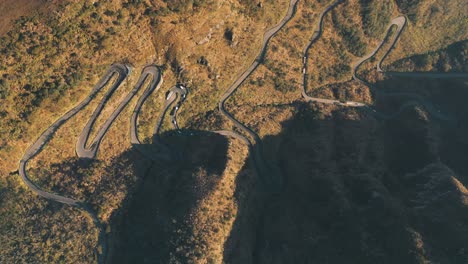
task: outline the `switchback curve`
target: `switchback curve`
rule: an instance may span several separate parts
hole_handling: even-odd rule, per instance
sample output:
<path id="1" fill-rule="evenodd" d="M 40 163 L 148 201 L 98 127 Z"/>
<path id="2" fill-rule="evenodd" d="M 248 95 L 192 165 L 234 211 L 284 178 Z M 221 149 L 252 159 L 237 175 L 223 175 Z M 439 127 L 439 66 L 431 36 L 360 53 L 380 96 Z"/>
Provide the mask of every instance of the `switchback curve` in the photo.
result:
<path id="1" fill-rule="evenodd" d="M 130 92 L 117 108 L 100 128 L 91 145 L 90 148 L 86 148 L 86 144 L 88 140 L 92 128 L 96 120 L 100 114 L 107 102 L 115 91 L 119 88 L 121 84 L 126 77 L 129 72 L 128 67 L 124 65 L 119 64 L 116 68 L 118 75 L 116 82 L 111 86 L 96 108 L 91 117 L 82 131 L 77 142 L 76 147 L 76 154 L 81 158 L 95 158 L 100 144 L 105 134 L 114 121 L 129 101 L 130 101 L 134 94 L 134 91 Z"/>
<path id="2" fill-rule="evenodd" d="M 44 131 L 39 137 L 25 152 L 19 164 L 19 174 L 22 180 L 28 187 L 31 191 L 46 199 L 75 207 L 85 212 L 93 221 L 99 231 L 99 244 L 102 248 L 102 254 L 98 254 L 98 263 L 104 263 L 106 258 L 107 246 L 104 229 L 102 224 L 94 211 L 90 209 L 90 207 L 84 203 L 75 199 L 52 193 L 47 192 L 31 181 L 27 173 L 27 166 L 28 162 L 42 151 L 46 143 L 50 141 L 53 136 L 56 132 L 63 124 L 74 116 L 86 106 L 87 106 L 100 90 L 108 84 L 114 74 L 119 74 L 116 84 L 118 86 L 128 73 L 127 66 L 120 64 L 113 64 L 111 67 L 95 86 L 88 96 L 76 106 L 67 112 Z"/>
<path id="3" fill-rule="evenodd" d="M 306 92 L 308 76 L 307 70 L 308 52 L 311 47 L 318 39 L 321 35 L 324 15 L 337 5 L 343 2 L 343 1 L 338 0 L 329 5 L 322 13 L 319 18 L 318 29 L 315 31 L 309 44 L 304 50 L 303 65 L 303 84 L 302 95 L 304 99 L 308 101 L 352 107 L 359 107 L 369 111 L 372 114 L 381 119 L 391 119 L 396 117 L 409 107 L 422 104 L 426 110 L 430 112 L 434 116 L 440 120 L 450 121 L 453 119 L 442 114 L 428 101 L 416 94 L 404 93 L 385 93 L 381 91 L 377 91 L 381 96 L 396 97 L 411 97 L 414 99 L 401 106 L 399 110 L 392 114 L 387 114 L 376 111 L 372 106 L 361 102 L 349 101 L 343 101 L 332 99 L 326 99 L 308 96 Z M 395 25 L 397 26 L 396 32 L 393 36 L 390 47 L 388 49 L 377 63 L 377 70 L 386 74 L 382 69 L 382 63 L 394 47 L 399 39 L 403 30 L 407 24 L 407 20 L 405 16 L 400 16 L 391 20 L 386 31 L 384 38 L 373 51 L 356 61 L 352 68 L 352 75 L 353 79 L 369 87 L 373 85 L 358 77 L 356 73 L 360 66 L 365 62 L 376 55 L 388 39 L 391 28 Z"/>
<path id="4" fill-rule="evenodd" d="M 343 0 L 338 0 L 333 2 L 325 8 L 325 10 L 319 15 L 319 19 L 315 30 L 311 38 L 310 42 L 305 48 L 303 52 L 303 67 L 302 72 L 303 76 L 302 89 L 302 95 L 305 100 L 311 102 L 317 102 L 327 104 L 331 104 L 344 106 L 363 107 L 367 105 L 359 102 L 348 101 L 344 102 L 339 100 L 318 98 L 319 97 L 312 97 L 308 95 L 306 91 L 308 84 L 308 59 L 309 59 L 308 55 L 309 51 L 315 42 L 321 37 L 323 30 L 323 22 L 325 15 L 338 5 L 344 2 Z"/>

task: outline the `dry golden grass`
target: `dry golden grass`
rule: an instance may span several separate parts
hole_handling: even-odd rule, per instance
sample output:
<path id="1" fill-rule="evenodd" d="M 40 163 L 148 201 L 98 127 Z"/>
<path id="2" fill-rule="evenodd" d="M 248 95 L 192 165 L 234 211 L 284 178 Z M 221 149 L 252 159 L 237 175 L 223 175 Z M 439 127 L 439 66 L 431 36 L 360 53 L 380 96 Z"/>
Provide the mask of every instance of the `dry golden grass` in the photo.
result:
<path id="1" fill-rule="evenodd" d="M 0 14 L 2 14 L 0 17 L 0 36 L 4 35 L 8 31 L 9 31 L 11 27 L 15 20 L 22 16 L 27 16 L 38 11 L 42 11 L 47 5 L 44 0 L 4 0 L 0 2 Z"/>
<path id="2" fill-rule="evenodd" d="M 399 45 L 388 57 L 387 63 L 391 63 L 401 58 L 408 57 L 417 54 L 422 54 L 444 48 L 453 43 L 459 41 L 464 40 L 468 38 L 468 31 L 465 25 L 468 23 L 468 19 L 466 15 L 468 11 L 468 8 L 465 1 L 461 0 L 445 0 L 441 1 L 420 1 L 421 3 L 417 9 L 416 13 L 417 17 L 416 21 L 409 21 L 405 30 L 402 34 Z"/>
<path id="3" fill-rule="evenodd" d="M 208 194 L 199 202 L 191 215 L 190 223 L 193 225 L 193 237 L 191 238 L 193 249 L 188 250 L 194 258 L 192 261 L 196 263 L 223 263 L 224 246 L 231 233 L 233 224 L 237 216 L 238 202 L 235 198 L 238 185 L 237 177 L 245 165 L 245 162 L 248 156 L 248 151 L 245 145 L 237 140 L 232 140 L 228 152 L 228 160 L 223 175 L 219 176 L 220 179 L 214 187 L 212 192 Z M 198 252 L 198 258 L 193 254 L 192 250 Z M 213 175 L 204 175 L 201 177 L 213 177 Z"/>
<path id="4" fill-rule="evenodd" d="M 185 82 L 190 89 L 188 99 L 179 111 L 179 125 L 203 126 L 207 130 L 232 127 L 231 123 L 209 123 L 213 120 L 201 120 L 199 124 L 190 123 L 194 116 L 204 116 L 208 111 L 216 109 L 219 98 L 226 89 L 252 62 L 259 52 L 263 31 L 277 23 L 284 14 L 288 0 L 274 2 L 266 1 L 261 12 L 254 16 L 249 16 L 242 12 L 237 1 L 223 1 L 192 13 L 177 14 L 172 12 L 154 17 L 144 15 L 146 6 L 122 8 L 122 1 L 103 2 L 97 10 L 101 20 L 90 20 L 88 14 L 79 14 L 82 7 L 91 6 L 85 1 L 71 1 L 58 13 L 50 13 L 63 23 L 89 19 L 89 35 L 83 34 L 79 38 L 89 38 L 97 32 L 105 36 L 101 49 L 81 48 L 75 43 L 61 43 L 62 52 L 55 55 L 50 67 L 36 63 L 46 55 L 25 55 L 18 64 L 0 72 L 4 74 L 23 70 L 19 65 L 29 65 L 26 69 L 42 76 L 53 76 L 61 66 L 71 63 L 69 55 L 75 52 L 82 66 L 87 68 L 83 80 L 69 89 L 57 100 L 46 98 L 24 122 L 29 122 L 22 138 L 16 141 L 9 141 L 0 153 L 0 177 L 7 178 L 8 173 L 15 170 L 24 150 L 55 120 L 85 97 L 112 62 L 128 62 L 134 67 L 132 73 L 109 102 L 95 125 L 96 130 L 136 82 L 144 65 L 151 63 L 165 66 L 163 87 L 146 102 L 139 120 L 141 140 L 149 142 L 167 90 L 177 82 Z M 281 142 L 270 138 L 281 137 L 285 123 L 297 113 L 294 104 L 301 100 L 302 64 L 302 52 L 314 30 L 319 14 L 327 3 L 318 4 L 314 1 L 300 1 L 296 16 L 271 40 L 265 61 L 227 102 L 226 107 L 233 115 L 268 141 L 265 151 L 267 160 L 277 160 Z M 190 220 L 192 227 L 194 244 L 205 246 L 197 248 L 202 254 L 192 260 L 197 263 L 222 263 L 224 246 L 231 232 L 242 201 L 235 201 L 236 177 L 243 173 L 253 178 L 253 171 L 245 171 L 247 148 L 234 140 L 228 150 L 228 161 L 220 181 L 194 208 Z M 120 172 L 112 171 L 114 161 L 130 148 L 129 138 L 130 116 L 140 92 L 116 120 L 102 141 L 98 156 L 101 163 L 92 173 L 94 178 L 86 180 L 86 184 L 106 177 L 110 180 L 125 176 L 125 180 L 100 192 L 98 197 L 92 198 L 100 217 L 106 222 L 122 207 L 137 181 L 135 174 L 128 166 Z M 451 16 L 434 15 L 434 20 L 441 20 L 441 25 L 424 20 L 409 25 L 387 63 L 414 53 L 422 53 L 437 46 L 443 46 L 451 41 L 466 38 L 466 32 L 454 21 L 467 20 L 460 13 L 463 7 L 459 0 L 447 2 Z M 310 74 L 317 77 L 309 84 L 309 91 L 330 83 L 345 82 L 351 78 L 350 71 L 337 77 L 331 69 L 338 64 L 350 64 L 357 57 L 348 52 L 329 12 L 324 22 L 324 32 L 320 40 L 311 48 L 309 64 Z M 40 154 L 30 164 L 30 172 L 40 169 L 52 172 L 51 165 L 74 158 L 75 141 L 104 92 L 61 128 Z M 330 156 L 332 151 L 328 130 L 334 128 L 327 119 L 332 119 L 337 108 L 333 106 L 320 106 L 313 109 L 321 113 L 324 125 L 318 128 L 322 137 L 317 139 L 304 136 L 298 140 L 314 147 L 313 153 L 318 160 L 320 151 Z M 337 14 L 346 13 L 346 23 L 362 31 L 359 0 L 351 0 L 335 9 Z M 369 92 L 355 83 L 345 83 L 336 86 L 347 92 L 346 96 L 357 101 L 371 101 Z M 15 29 L 30 31 L 46 35 L 52 31 L 43 19 L 36 25 Z M 343 113 L 348 121 L 359 122 L 360 114 L 352 109 Z M 420 15 L 430 13 L 431 6 L 441 6 L 433 0 L 420 7 Z M 116 16 L 102 14 L 107 10 L 123 13 L 119 25 L 115 24 Z M 30 76 L 19 76 L 14 90 L 29 82 Z M 381 39 L 366 38 L 367 49 L 371 51 Z M 228 29 L 233 29 L 235 45 L 226 40 L 224 33 Z M 326 97 L 333 97 L 332 88 L 317 92 Z M 39 2 L 28 2 L 23 12 L 34 9 Z M 8 24 L 19 11 L 0 21 L 0 25 Z M 166 117 L 162 132 L 172 130 L 172 126 Z M 149 6 L 166 5 L 160 1 L 142 1 Z M 192 172 L 198 177 L 210 177 L 204 170 Z M 76 190 L 77 198 L 88 199 L 82 190 Z M 210 65 L 202 65 L 196 62 L 202 55 Z M 12 188 L 28 191 L 16 180 Z M 355 141 L 360 142 L 359 149 L 366 146 L 362 138 L 356 135 Z M 115 34 L 108 34 L 105 30 L 112 27 L 117 30 Z M 7 3 L 14 3 L 8 0 L 0 5 L 0 14 Z M 35 180 L 41 181 L 40 176 L 32 174 Z M 86 190 L 95 191 L 89 185 Z"/>
<path id="5" fill-rule="evenodd" d="M 185 81 L 190 88 L 190 98 L 181 110 L 179 120 L 182 125 L 195 113 L 202 113 L 214 108 L 221 94 L 241 71 L 231 70 L 246 68 L 258 51 L 262 35 L 266 28 L 278 22 L 286 1 L 282 1 L 280 5 L 265 4 L 262 17 L 250 18 L 239 12 L 232 12 L 231 5 L 226 3 L 187 16 L 174 14 L 158 18 L 155 27 L 151 26 L 150 18 L 137 15 L 131 24 L 124 19 L 116 35 L 108 35 L 103 48 L 90 57 L 81 50 L 72 46 L 64 48 L 76 53 L 78 58 L 92 68 L 92 73 L 86 72 L 86 78 L 94 81 L 84 81 L 71 89 L 67 93 L 73 101 L 67 96 L 59 98 L 59 102 L 44 101 L 37 113 L 32 113 L 27 130 L 22 139 L 14 142 L 6 142 L 8 151 L 0 154 L 3 161 L 0 171 L 4 174 L 15 169 L 24 149 L 54 120 L 79 101 L 73 95 L 83 98 L 91 89 L 95 82 L 104 72 L 107 66 L 114 62 L 130 62 L 134 67 L 132 78 L 128 83 L 129 88 L 133 86 L 142 67 L 148 63 L 165 64 L 169 52 L 172 46 L 176 46 L 177 62 L 186 69 L 182 76 L 177 76 L 168 68 L 164 74 L 164 84 L 160 91 L 165 91 L 178 81 Z M 159 113 L 163 92 L 149 100 L 145 108 L 152 114 L 147 119 L 144 112 L 142 119 L 142 131 L 149 132 L 153 130 L 150 118 L 154 118 Z M 75 10 L 83 3 L 79 2 L 67 5 L 57 16 L 65 22 L 67 17 L 80 16 Z M 103 32 L 108 25 L 112 25 L 112 18 L 102 15 L 102 23 L 91 22 L 90 26 L 97 32 Z M 227 27 L 234 28 L 238 44 L 231 48 L 224 38 L 224 31 Z M 214 77 L 208 78 L 207 68 L 196 63 L 197 59 L 204 55 L 210 63 L 209 72 L 215 73 Z M 56 66 L 67 63 L 66 57 L 58 54 L 54 62 Z M 201 45 L 195 44 L 210 33 L 212 29 L 212 36 L 209 42 Z M 105 4 L 108 10 L 117 9 L 119 2 Z M 36 58 L 32 57 L 22 63 L 31 64 Z M 99 123 L 105 118 L 100 116 Z M 105 113 L 112 108 L 107 107 Z M 48 67 L 42 70 L 49 71 Z"/>

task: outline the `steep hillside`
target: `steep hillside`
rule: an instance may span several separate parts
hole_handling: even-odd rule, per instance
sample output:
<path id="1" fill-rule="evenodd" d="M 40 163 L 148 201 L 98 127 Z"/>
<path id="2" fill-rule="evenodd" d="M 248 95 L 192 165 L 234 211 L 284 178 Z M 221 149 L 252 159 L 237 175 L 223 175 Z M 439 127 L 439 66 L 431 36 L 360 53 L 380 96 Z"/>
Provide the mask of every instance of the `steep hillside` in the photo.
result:
<path id="1" fill-rule="evenodd" d="M 0 2 L 0 101 L 0 263 L 95 263 L 104 254 L 110 263 L 468 263 L 468 187 L 467 146 L 468 118 L 466 77 L 448 78 L 422 78 L 426 72 L 449 73 L 467 73 L 466 3 L 462 0 L 422 1 L 345 0 L 336 2 L 319 22 L 322 14 L 334 0 L 300 0 L 291 19 L 269 41 L 262 61 L 258 59 L 264 33 L 279 23 L 288 10 L 289 0 L 219 0 L 12 1 Z M 21 180 L 18 165 L 27 148 L 58 118 L 84 99 L 113 62 L 129 66 L 129 75 L 107 101 L 91 132 L 92 138 L 125 96 L 132 90 L 145 66 L 152 63 L 161 69 L 164 82 L 148 99 L 141 110 L 138 122 L 141 145 L 130 144 L 129 128 L 136 100 L 132 100 L 107 131 L 95 159 L 78 158 L 75 149 L 77 139 L 106 92 L 102 90 L 80 111 L 60 127 L 25 169 L 32 181 L 46 191 L 75 199 L 90 207 L 82 208 L 63 205 L 37 197 Z M 168 116 L 176 110 L 170 108 L 162 125 L 160 136 L 153 135 L 157 118 L 170 95 L 167 91 L 177 83 L 183 84 L 189 93 L 177 111 L 178 131 Z M 408 17 L 404 30 L 382 65 L 385 70 L 410 73 L 400 77 L 376 71 L 376 63 L 391 45 L 385 36 L 389 21 L 402 14 Z M 253 132 L 249 133 L 228 119 L 219 105 L 224 92 L 253 62 L 256 68 L 224 104 L 226 111 Z M 366 107 L 350 107 L 305 101 L 302 92 L 317 98 L 366 103 Z M 353 65 L 385 39 L 383 48 L 356 72 L 365 82 L 353 79 Z M 247 146 L 243 139 L 221 136 L 217 130 L 234 130 L 249 139 L 253 146 Z M 265 180 L 276 176 L 282 179 L 281 188 L 274 188 Z M 101 228 L 86 210 L 95 212 Z M 172 159 L 153 159 L 162 153 Z"/>
<path id="2" fill-rule="evenodd" d="M 272 158 L 280 167 L 286 182 L 284 191 L 279 194 L 239 206 L 246 209 L 237 213 L 243 216 L 235 220 L 239 227 L 232 232 L 224 254 L 226 263 L 344 263 L 465 263 L 468 259 L 465 249 L 467 232 L 467 177 L 463 164 L 455 165 L 453 158 L 460 154 L 465 145 L 457 147 L 448 141 L 457 141 L 453 135 L 458 128 L 452 124 L 441 123 L 431 117 L 421 108 L 408 109 L 397 119 L 382 122 L 367 112 L 310 107 L 299 104 L 294 108 L 286 110 L 294 113 L 291 117 L 281 122 L 282 134 L 266 137 L 264 141 L 265 147 L 277 150 Z"/>

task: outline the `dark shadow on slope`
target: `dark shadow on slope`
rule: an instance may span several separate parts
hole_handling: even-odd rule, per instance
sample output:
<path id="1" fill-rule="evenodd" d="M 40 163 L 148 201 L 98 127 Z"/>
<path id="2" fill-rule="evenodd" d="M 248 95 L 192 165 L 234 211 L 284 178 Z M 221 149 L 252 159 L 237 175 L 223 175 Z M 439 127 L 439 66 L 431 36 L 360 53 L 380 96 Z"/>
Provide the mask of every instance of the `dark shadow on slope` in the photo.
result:
<path id="1" fill-rule="evenodd" d="M 96 246 L 96 241 L 92 236 L 96 230 L 94 224 L 85 217 L 81 211 L 75 208 L 54 202 L 50 202 L 36 195 L 24 187 L 18 174 L 14 173 L 0 180 L 0 220 L 0 263 L 76 263 L 78 259 L 82 262 L 91 263 L 95 262 L 94 250 Z"/>
<path id="2" fill-rule="evenodd" d="M 439 167 L 439 150 L 433 147 L 443 135 L 437 128 L 441 124 L 434 120 L 421 121 L 423 114 L 414 107 L 402 112 L 398 119 L 389 121 L 378 120 L 368 111 L 349 108 L 338 110 L 325 107 L 321 109 L 307 104 L 297 104 L 293 118 L 282 123 L 282 132 L 278 135 L 266 137 L 263 142 L 264 148 L 278 149 L 272 161 L 278 164 L 285 179 L 284 191 L 274 195 L 260 194 L 253 187 L 246 196 L 242 180 L 238 180 L 236 198 L 239 210 L 234 226 L 224 248 L 224 263 L 335 263 L 422 263 L 428 260 L 444 263 L 461 263 L 468 258 L 468 253 L 463 249 L 468 237 L 466 220 L 467 202 L 457 197 L 464 197 L 463 185 L 449 184 L 451 177 L 465 177 L 457 174 L 450 175 L 443 169 L 439 175 L 443 183 L 434 188 L 426 186 L 415 186 L 410 175 L 415 173 L 426 175 L 425 171 L 432 166 Z M 434 206 L 422 212 L 410 202 L 423 191 L 425 197 L 451 191 L 451 196 L 442 199 L 442 203 L 455 205 L 444 209 Z M 449 219 L 437 222 L 442 214 L 447 214 Z M 450 225 L 451 221 L 458 223 L 457 227 Z M 455 238 L 451 239 L 444 232 Z M 436 226 L 433 221 L 442 225 Z"/>
<path id="3" fill-rule="evenodd" d="M 400 118 L 395 118 L 388 121 L 388 130 L 400 129 L 401 133 L 398 137 L 388 139 L 395 144 L 391 147 L 398 148 L 410 145 L 418 144 L 421 151 L 417 152 L 412 149 L 401 153 L 395 157 L 395 169 L 404 172 L 413 172 L 418 167 L 422 166 L 423 161 L 415 163 L 405 163 L 405 160 L 430 159 L 434 161 L 441 161 L 455 171 L 465 185 L 468 184 L 468 179 L 462 175 L 468 175 L 468 169 L 465 163 L 468 157 L 468 142 L 465 136 L 467 132 L 468 108 L 466 104 L 468 93 L 466 79 L 433 79 L 411 78 L 389 78 L 375 83 L 376 90 L 383 91 L 382 95 L 377 95 L 377 110 L 387 113 L 391 113 L 400 109 L 402 105 L 410 101 L 424 102 L 414 106 L 408 107 L 407 110 L 416 108 L 422 115 L 413 121 Z M 391 95 L 396 94 L 416 94 L 420 97 L 415 99 L 409 96 L 385 96 L 385 94 Z M 425 137 L 421 137 L 421 129 L 426 130 Z M 425 146 L 424 142 L 433 142 Z M 401 126 L 407 128 L 402 130 Z"/>
<path id="4" fill-rule="evenodd" d="M 352 109 L 337 110 L 333 107 L 296 103 L 294 107 L 294 115 L 282 124 L 282 133 L 265 138 L 263 144 L 270 159 L 278 165 L 285 178 L 284 192 L 273 195 L 262 192 L 257 177 L 251 177 L 252 163 L 247 163 L 237 178 L 235 199 L 238 206 L 238 213 L 228 240 L 224 246 L 224 262 L 231 263 L 420 263 L 425 260 L 441 263 L 464 263 L 468 253 L 462 249 L 468 243 L 465 190 L 466 180 L 466 151 L 465 126 L 463 122 L 456 125 L 434 119 L 417 107 L 408 107 L 398 118 L 386 121 L 377 119 L 369 111 Z M 52 166 L 50 189 L 78 198 L 82 197 L 94 204 L 121 208 L 111 217 L 104 207 L 100 216 L 111 219 L 111 263 L 183 263 L 187 258 L 180 245 L 197 245 L 185 241 L 191 238 L 191 214 L 199 201 L 216 187 L 217 178 L 226 166 L 227 140 L 223 137 L 205 132 L 183 131 L 161 135 L 163 140 L 183 158 L 170 162 L 157 161 L 153 164 L 135 151 L 127 151 L 106 167 L 99 161 L 89 164 L 82 160 L 68 161 Z M 443 82 L 432 88 L 433 82 L 385 80 L 376 84 L 378 88 L 405 91 L 412 89 L 431 99 L 444 111 L 460 120 L 468 120 L 468 110 L 462 99 L 468 97 L 458 81 Z M 398 110 L 404 100 L 377 97 L 377 109 L 391 113 Z M 150 150 L 154 145 L 146 145 Z"/>
<path id="5" fill-rule="evenodd" d="M 161 139 L 176 155 L 178 159 L 151 161 L 135 149 L 127 150 L 107 164 L 100 160 L 73 158 L 49 166 L 39 163 L 37 167 L 29 172 L 34 178 L 40 179 L 38 184 L 46 190 L 86 202 L 92 207 L 107 226 L 108 256 L 108 263 L 169 263 L 171 258 L 184 259 L 185 256 L 178 256 L 176 246 L 185 243 L 190 236 L 191 228 L 190 216 L 200 200 L 212 191 L 226 167 L 228 142 L 226 138 L 217 134 L 199 131 L 182 131 L 178 133 L 172 131 L 161 135 Z M 142 144 L 140 148 L 153 151 L 155 155 L 162 151 L 156 144 Z M 89 245 L 91 255 L 96 245 Z M 83 232 L 89 232 L 86 228 Z"/>
<path id="6" fill-rule="evenodd" d="M 410 57 L 398 60 L 388 67 L 393 71 L 402 71 L 406 72 L 411 71 L 425 71 L 422 69 L 429 68 L 434 69 L 431 71 L 440 72 L 463 72 L 468 73 L 468 57 L 465 55 L 468 51 L 468 40 L 461 40 L 463 41 L 456 42 L 446 47 L 446 48 L 421 54 L 414 55 Z"/>
<path id="7" fill-rule="evenodd" d="M 103 210 L 97 211 L 99 215 L 107 208 L 114 207 L 121 203 L 128 190 L 132 190 L 136 183 L 134 174 L 142 174 L 141 169 L 148 165 L 144 160 L 135 160 L 133 151 L 125 151 L 108 164 L 100 160 L 84 159 L 75 157 L 65 160 L 60 163 L 56 163 L 46 166 L 39 162 L 38 167 L 30 171 L 31 175 L 40 179 L 38 183 L 42 188 L 61 195 L 83 201 L 89 204 L 95 209 L 99 207 L 105 208 Z"/>
<path id="8" fill-rule="evenodd" d="M 191 236 L 191 215 L 197 207 L 199 201 L 209 193 L 212 192 L 224 170 L 227 160 L 227 139 L 217 134 L 197 131 L 183 131 L 180 133 L 172 132 L 161 135 L 161 139 L 176 152 L 180 154 L 179 159 L 168 162 L 155 162 L 147 172 L 136 176 L 142 178 L 141 184 L 135 189 L 134 194 L 128 204 L 121 212 L 121 218 L 113 225 L 119 233 L 115 234 L 113 256 L 111 263 L 169 263 L 186 258 L 179 249 Z"/>

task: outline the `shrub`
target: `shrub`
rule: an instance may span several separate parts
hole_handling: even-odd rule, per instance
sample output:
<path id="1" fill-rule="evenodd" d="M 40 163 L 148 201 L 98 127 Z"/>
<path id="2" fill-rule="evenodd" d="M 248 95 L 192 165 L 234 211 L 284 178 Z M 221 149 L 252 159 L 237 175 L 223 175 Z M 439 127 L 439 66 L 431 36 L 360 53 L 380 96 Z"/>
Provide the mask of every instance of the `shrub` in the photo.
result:
<path id="1" fill-rule="evenodd" d="M 362 7 L 361 12 L 365 34 L 369 36 L 377 38 L 381 36 L 389 23 L 391 19 L 392 9 L 392 3 L 387 0 L 361 0 Z"/>

